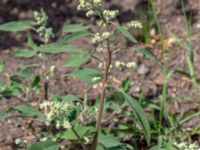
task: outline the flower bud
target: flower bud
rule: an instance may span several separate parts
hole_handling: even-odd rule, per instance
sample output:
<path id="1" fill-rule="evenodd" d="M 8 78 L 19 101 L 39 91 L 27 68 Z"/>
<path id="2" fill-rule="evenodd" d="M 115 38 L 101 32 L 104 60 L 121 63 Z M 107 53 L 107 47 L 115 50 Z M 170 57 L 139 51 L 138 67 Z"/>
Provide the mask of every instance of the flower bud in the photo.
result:
<path id="1" fill-rule="evenodd" d="M 133 68 L 137 67 L 137 66 L 136 62 L 128 62 L 126 65 L 127 68 Z"/>
<path id="2" fill-rule="evenodd" d="M 136 28 L 137 29 L 142 29 L 143 27 L 142 23 L 138 21 L 131 21 L 129 26 L 132 27 Z"/>
<path id="3" fill-rule="evenodd" d="M 102 0 L 93 0 L 93 4 L 97 7 L 100 7 L 102 4 Z"/>
<path id="4" fill-rule="evenodd" d="M 104 32 L 102 35 L 103 40 L 104 39 L 108 39 L 110 37 L 110 33 L 108 32 Z"/>
<path id="5" fill-rule="evenodd" d="M 87 12 L 86 15 L 87 17 L 91 17 L 95 15 L 95 12 L 92 10 L 91 10 Z"/>

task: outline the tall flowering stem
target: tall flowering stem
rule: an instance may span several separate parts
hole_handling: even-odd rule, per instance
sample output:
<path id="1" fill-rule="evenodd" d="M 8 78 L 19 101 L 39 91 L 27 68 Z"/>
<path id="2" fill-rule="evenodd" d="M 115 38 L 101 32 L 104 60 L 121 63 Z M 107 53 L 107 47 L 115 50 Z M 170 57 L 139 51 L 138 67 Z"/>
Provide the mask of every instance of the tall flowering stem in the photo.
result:
<path id="1" fill-rule="evenodd" d="M 93 141 L 92 146 L 92 150 L 96 150 L 98 139 L 99 132 L 101 127 L 101 123 L 103 112 L 106 96 L 106 87 L 109 74 L 109 69 L 111 65 L 112 59 L 112 52 L 110 48 L 110 43 L 109 39 L 106 40 L 107 46 L 107 58 L 108 56 L 106 66 L 104 72 L 104 78 L 102 82 L 101 96 L 100 103 L 98 110 L 96 125 L 96 130 Z"/>
<path id="2" fill-rule="evenodd" d="M 96 16 L 100 19 L 96 22 L 102 29 L 105 29 L 103 33 L 97 33 L 95 34 L 93 40 L 92 38 L 92 43 L 96 44 L 100 44 L 102 46 L 105 42 L 105 47 L 103 46 L 102 48 L 106 48 L 107 57 L 106 60 L 104 71 L 104 75 L 101 88 L 101 95 L 100 102 L 97 114 L 96 121 L 96 129 L 95 131 L 91 149 L 94 150 L 96 150 L 98 142 L 98 138 L 99 132 L 101 128 L 101 123 L 103 114 L 104 106 L 106 98 L 106 91 L 109 74 L 110 69 L 112 60 L 112 51 L 110 45 L 110 39 L 111 35 L 108 29 L 109 26 L 112 19 L 116 18 L 119 12 L 118 10 L 108 10 L 104 9 L 102 3 L 103 3 L 102 0 L 80 0 L 80 5 L 79 3 L 78 9 L 81 10 L 83 9 L 87 11 L 86 16 L 89 17 Z"/>

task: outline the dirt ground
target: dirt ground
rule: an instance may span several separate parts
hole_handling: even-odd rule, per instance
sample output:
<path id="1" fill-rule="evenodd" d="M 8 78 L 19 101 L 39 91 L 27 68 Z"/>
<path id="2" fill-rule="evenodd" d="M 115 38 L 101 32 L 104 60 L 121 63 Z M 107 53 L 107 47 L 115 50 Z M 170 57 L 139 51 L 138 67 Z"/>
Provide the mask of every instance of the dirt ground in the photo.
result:
<path id="1" fill-rule="evenodd" d="M 150 47 L 152 52 L 160 59 L 162 58 L 162 51 L 160 43 L 157 39 L 158 35 L 154 33 L 151 44 L 130 45 L 125 41 L 121 44 L 126 44 L 131 51 L 120 52 L 114 56 L 114 59 L 125 61 L 136 61 L 138 65 L 137 69 L 130 70 L 126 70 L 122 72 L 113 72 L 117 80 L 121 81 L 129 75 L 132 82 L 131 95 L 137 95 L 143 90 L 146 98 L 150 100 L 159 100 L 161 96 L 162 92 L 163 79 L 162 68 L 158 63 L 153 60 L 147 59 L 142 55 L 133 51 L 138 47 Z M 0 24 L 8 21 L 28 19 L 32 17 L 32 12 L 42 7 L 47 13 L 49 17 L 49 25 L 53 27 L 57 39 L 60 35 L 60 29 L 64 24 L 80 22 L 87 22 L 87 19 L 82 12 L 76 12 L 77 0 L 60 0 L 56 1 L 52 0 L 48 0 L 48 6 L 44 0 L 36 0 L 32 1 L 28 0 L 0 0 Z M 188 69 L 186 63 L 185 57 L 188 50 L 186 29 L 184 21 L 184 17 L 181 11 L 181 7 L 180 0 L 156 0 L 155 5 L 157 9 L 161 26 L 165 34 L 166 42 L 169 42 L 169 66 L 170 70 L 174 70 L 181 67 L 184 70 Z M 174 106 L 176 112 L 189 111 L 189 110 L 198 108 L 199 98 L 200 94 L 191 88 L 191 82 L 189 79 L 179 75 L 173 75 L 169 82 L 169 109 Z M 76 95 L 80 97 L 83 95 L 83 89 L 90 89 L 92 91 L 90 98 L 94 99 L 98 92 L 92 87 L 80 82 L 79 80 L 70 81 L 70 78 L 64 77 L 64 73 L 71 71 L 69 69 L 61 67 L 65 62 L 68 54 L 62 54 L 60 55 L 49 56 L 49 65 L 56 65 L 57 67 L 56 74 L 51 83 L 50 87 L 50 91 L 57 94 L 64 95 L 68 93 Z M 40 125 L 31 122 L 31 120 L 18 117 L 19 118 L 11 118 L 0 123 L 0 150 L 7 150 L 14 149 L 12 146 L 16 138 L 21 138 L 29 141 L 33 141 L 35 136 L 34 133 Z M 0 60 L 6 61 L 6 68 L 5 72 L 12 74 L 17 70 L 16 64 L 25 64 L 39 61 L 38 59 L 26 60 L 13 57 L 13 49 L 18 49 L 21 47 L 26 46 L 26 33 L 14 33 L 10 34 L 6 33 L 0 33 Z M 146 0 L 106 0 L 105 3 L 106 7 L 120 10 L 120 16 L 117 18 L 120 23 L 125 24 L 134 19 L 140 19 L 142 12 L 147 9 L 147 4 Z M 192 16 L 192 27 L 193 31 L 192 40 L 195 53 L 195 61 L 197 73 L 199 77 L 200 71 L 200 46 L 199 42 L 200 36 L 200 0 L 187 0 L 186 3 L 186 14 Z M 19 103 L 13 99 L 0 101 L 0 113 L 9 106 L 14 106 Z M 171 45 L 172 35 L 179 39 L 183 40 L 182 45 L 178 46 Z M 185 126 L 190 127 L 200 123 L 200 118 L 196 118 L 193 121 L 187 122 Z M 78 46 L 83 47 L 89 45 L 89 41 L 87 39 L 76 43 Z M 172 97 L 178 97 L 178 108 L 171 104 L 172 102 Z M 97 62 L 93 61 L 86 65 L 92 66 L 96 66 Z M 35 101 L 42 99 L 39 96 Z"/>

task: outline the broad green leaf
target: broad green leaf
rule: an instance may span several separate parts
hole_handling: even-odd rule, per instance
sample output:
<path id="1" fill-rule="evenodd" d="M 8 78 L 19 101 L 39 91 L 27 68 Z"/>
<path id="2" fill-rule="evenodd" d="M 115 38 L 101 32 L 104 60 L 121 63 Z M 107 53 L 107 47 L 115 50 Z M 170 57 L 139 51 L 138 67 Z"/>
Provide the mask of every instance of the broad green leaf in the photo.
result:
<path id="1" fill-rule="evenodd" d="M 37 115 L 37 118 L 33 119 L 40 122 L 48 122 L 47 117 L 43 114 Z"/>
<path id="2" fill-rule="evenodd" d="M 103 145 L 106 149 L 109 148 L 118 147 L 116 146 L 120 146 L 123 144 L 121 143 L 120 143 L 116 137 L 110 134 L 108 135 L 100 135 L 98 139 L 98 142 Z"/>
<path id="3" fill-rule="evenodd" d="M 7 118 L 7 114 L 3 113 L 0 113 L 0 121 L 2 121 L 6 119 Z"/>
<path id="4" fill-rule="evenodd" d="M 0 87 L 2 87 L 7 84 L 5 82 L 0 80 Z"/>
<path id="5" fill-rule="evenodd" d="M 16 22 L 14 21 L 6 23 L 0 25 L 0 31 L 10 32 L 14 32 L 27 30 L 31 28 L 32 22 L 32 21 L 27 20 L 25 21 Z"/>
<path id="6" fill-rule="evenodd" d="M 28 69 L 21 69 L 17 75 L 22 78 L 26 80 L 31 80 L 33 77 L 33 73 Z"/>
<path id="7" fill-rule="evenodd" d="M 67 32 L 70 33 L 84 31 L 88 29 L 90 27 L 88 25 L 80 24 L 68 24 L 70 25 L 65 25 L 63 29 L 63 32 Z"/>
<path id="8" fill-rule="evenodd" d="M 69 35 L 67 35 L 64 37 L 63 38 L 63 39 L 58 42 L 62 43 L 65 43 L 72 42 L 72 41 L 80 39 L 87 36 L 92 35 L 92 33 L 86 31 L 82 31 L 80 32 L 75 32 Z"/>
<path id="9" fill-rule="evenodd" d="M 143 109 L 140 104 L 139 104 L 137 100 L 136 100 L 129 95 L 124 92 L 123 90 L 119 89 L 119 93 L 120 91 L 123 95 L 128 104 L 133 110 L 135 113 L 135 114 L 143 128 L 146 140 L 148 144 L 150 143 L 151 135 L 151 131 L 149 122 L 147 117 Z"/>
<path id="10" fill-rule="evenodd" d="M 28 50 L 24 49 L 26 50 L 20 50 L 15 52 L 15 56 L 17 57 L 24 58 L 30 58 L 36 56 L 37 52 L 38 51 L 32 50 Z"/>
<path id="11" fill-rule="evenodd" d="M 78 132 L 80 137 L 83 138 L 86 134 L 90 132 L 90 133 L 94 131 L 94 127 L 89 126 L 85 126 L 77 125 L 79 126 L 75 127 L 76 132 Z M 78 140 L 77 136 L 76 136 L 72 130 L 67 130 L 62 136 L 63 139 L 74 140 Z"/>
<path id="12" fill-rule="evenodd" d="M 42 53 L 51 53 L 53 54 L 65 52 L 79 52 L 81 51 L 77 48 L 71 45 L 61 45 L 57 43 L 52 43 L 54 44 L 50 44 L 35 48 L 34 50 L 36 50 Z"/>
<path id="13" fill-rule="evenodd" d="M 2 73 L 3 72 L 5 67 L 5 63 L 1 61 L 0 62 L 0 73 Z"/>
<path id="14" fill-rule="evenodd" d="M 68 103 L 76 101 L 80 101 L 80 99 L 73 95 L 70 94 L 62 97 L 62 101 Z"/>
<path id="15" fill-rule="evenodd" d="M 79 101 L 80 102 L 82 101 L 77 97 L 73 95 L 69 94 L 65 96 L 58 96 L 56 95 L 52 98 L 56 101 L 61 101 L 65 103 L 70 103 Z"/>
<path id="16" fill-rule="evenodd" d="M 20 114 L 24 116 L 35 116 L 43 114 L 38 110 L 36 109 L 32 106 L 28 104 L 21 104 L 23 105 L 19 105 L 14 108 L 18 111 L 19 111 Z"/>
<path id="17" fill-rule="evenodd" d="M 29 32 L 28 39 L 28 46 L 33 49 L 37 47 L 37 46 L 36 42 L 35 44 L 32 37 Z"/>
<path id="18" fill-rule="evenodd" d="M 32 88 L 37 87 L 39 85 L 40 81 L 40 76 L 38 75 L 36 76 L 35 77 L 35 78 L 31 85 Z"/>
<path id="19" fill-rule="evenodd" d="M 155 60 L 157 60 L 157 58 L 151 51 L 146 48 L 140 48 L 136 49 L 137 52 L 142 53 L 145 57 Z"/>
<path id="20" fill-rule="evenodd" d="M 118 25 L 117 26 L 117 30 L 121 32 L 124 36 L 134 43 L 139 43 L 137 41 L 133 36 L 125 27 Z"/>
<path id="21" fill-rule="evenodd" d="M 97 150 L 106 150 L 106 149 L 103 145 L 99 144 L 97 146 Z"/>
<path id="22" fill-rule="evenodd" d="M 39 142 L 32 144 L 30 148 L 27 150 L 59 150 L 59 144 L 55 143 L 57 142 L 49 141 L 43 141 Z"/>
<path id="23" fill-rule="evenodd" d="M 67 67 L 79 67 L 88 61 L 91 57 L 92 56 L 88 53 L 79 53 L 81 54 L 76 54 L 72 55 L 67 59 L 67 63 L 64 65 Z"/>
<path id="24" fill-rule="evenodd" d="M 102 74 L 96 70 L 89 68 L 82 68 L 84 69 L 80 69 L 73 72 L 67 75 L 72 76 L 73 76 L 87 83 L 94 83 L 93 80 L 93 78 L 98 77 L 102 77 Z"/>

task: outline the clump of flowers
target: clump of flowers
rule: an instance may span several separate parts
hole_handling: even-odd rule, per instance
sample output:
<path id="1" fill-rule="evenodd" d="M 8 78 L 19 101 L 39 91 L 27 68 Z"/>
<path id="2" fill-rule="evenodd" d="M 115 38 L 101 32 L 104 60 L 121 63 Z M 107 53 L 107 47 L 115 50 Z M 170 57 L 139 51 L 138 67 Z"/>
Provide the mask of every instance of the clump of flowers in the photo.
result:
<path id="1" fill-rule="evenodd" d="M 182 143 L 174 143 L 175 147 L 181 150 L 200 150 L 200 148 L 198 144 L 196 143 L 189 143 L 189 144 L 185 142 L 180 142 Z"/>
<path id="2" fill-rule="evenodd" d="M 77 111 L 77 110 L 74 105 L 71 105 L 67 103 L 63 102 L 54 101 L 48 102 L 49 101 L 44 101 L 40 106 L 41 109 L 44 109 L 48 111 L 47 115 L 46 113 L 47 119 L 47 121 L 55 124 L 55 127 L 58 129 L 64 128 L 65 129 L 71 129 L 72 127 L 71 122 L 77 117 L 73 118 L 74 113 L 76 117 Z"/>
<path id="3" fill-rule="evenodd" d="M 126 67 L 129 68 L 135 68 L 137 66 L 136 62 L 130 62 L 126 63 L 121 61 L 116 61 L 115 63 L 115 67 L 120 69 L 121 70 L 125 69 Z"/>
<path id="4" fill-rule="evenodd" d="M 92 38 L 92 43 L 95 44 L 96 44 L 100 43 L 104 41 L 110 37 L 110 33 L 108 32 L 103 32 L 102 34 L 98 33 L 95 34 L 93 40 Z"/>
<path id="5" fill-rule="evenodd" d="M 18 138 L 16 139 L 15 140 L 15 144 L 20 148 L 25 148 L 27 144 L 27 142 L 28 141 L 24 140 Z"/>
<path id="6" fill-rule="evenodd" d="M 39 12 L 37 11 L 34 12 L 34 16 L 36 27 L 36 31 L 39 35 L 42 39 L 43 38 L 45 43 L 49 42 L 50 38 L 54 36 L 52 30 L 52 28 L 48 28 L 46 27 L 47 25 L 48 17 L 42 8 Z"/>
<path id="7" fill-rule="evenodd" d="M 131 21 L 129 25 L 131 27 L 138 29 L 142 29 L 143 27 L 142 23 L 138 21 Z"/>

